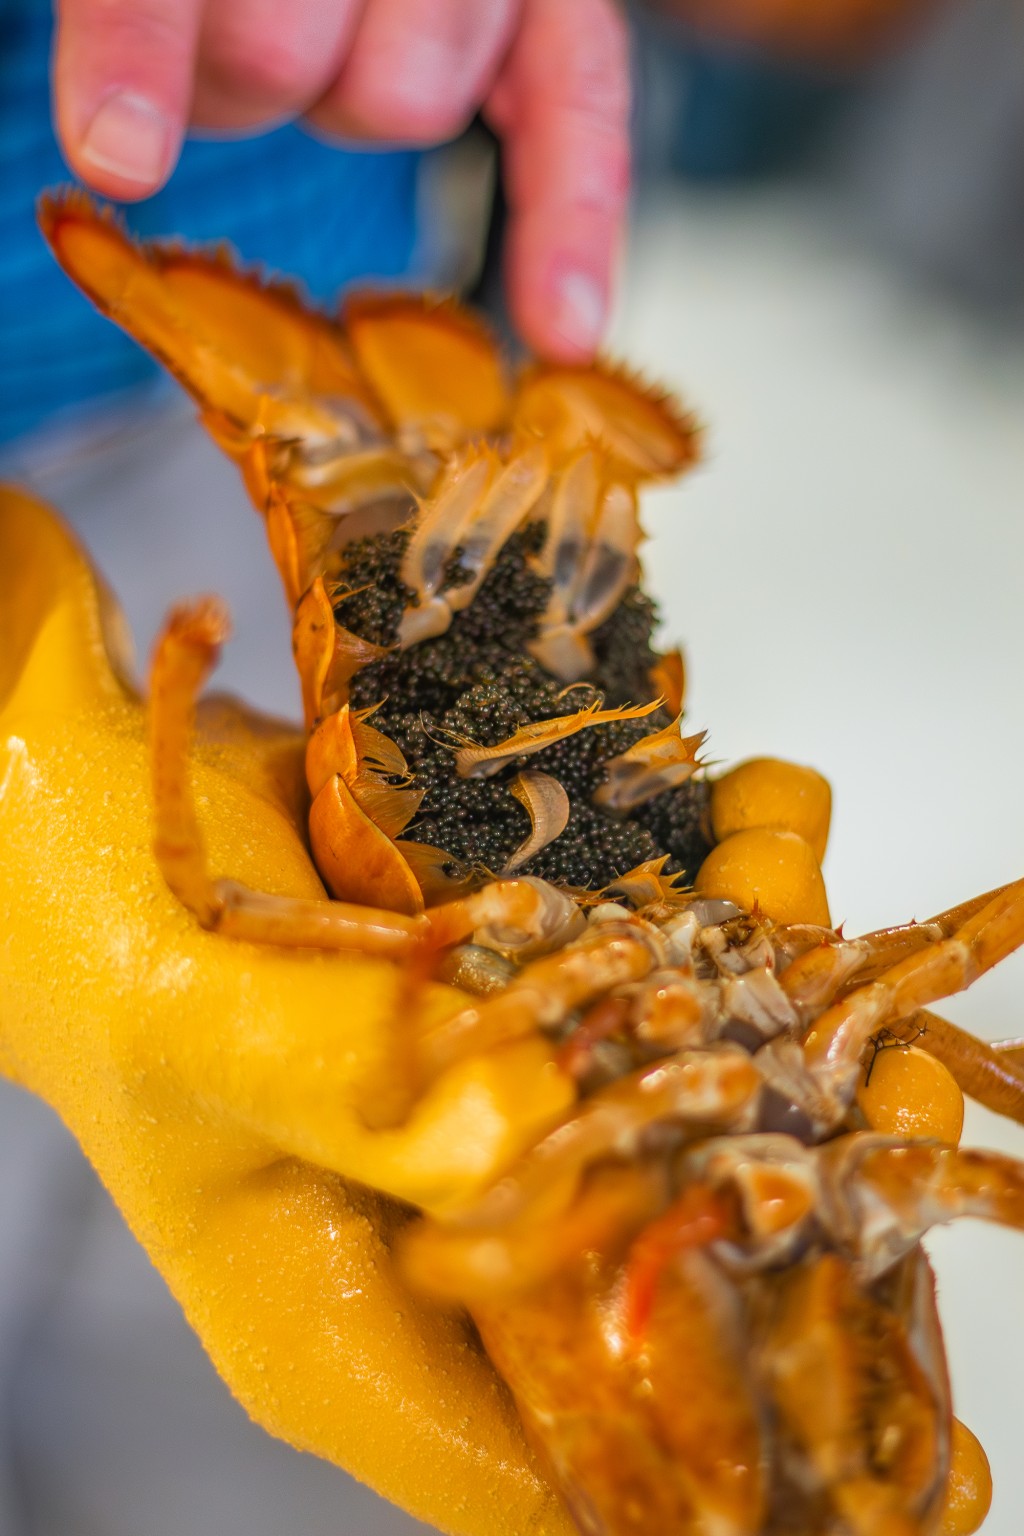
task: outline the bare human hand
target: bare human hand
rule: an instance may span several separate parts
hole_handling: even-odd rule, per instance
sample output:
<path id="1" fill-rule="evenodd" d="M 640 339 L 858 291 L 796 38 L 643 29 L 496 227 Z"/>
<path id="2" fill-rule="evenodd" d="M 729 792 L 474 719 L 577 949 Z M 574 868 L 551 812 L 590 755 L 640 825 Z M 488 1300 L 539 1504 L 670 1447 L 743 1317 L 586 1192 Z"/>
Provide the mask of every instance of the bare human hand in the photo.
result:
<path id="1" fill-rule="evenodd" d="M 96 192 L 126 201 L 152 195 L 171 175 L 188 125 L 232 132 L 256 131 L 298 117 L 329 136 L 415 145 L 435 144 L 456 135 L 480 109 L 503 139 L 511 209 L 507 271 L 513 317 L 526 342 L 540 353 L 567 361 L 586 360 L 600 342 L 609 306 L 613 262 L 623 220 L 629 182 L 629 68 L 625 27 L 613 0 L 306 0 L 299 6 L 291 0 L 59 0 L 54 73 L 55 120 L 64 151 L 73 170 Z"/>

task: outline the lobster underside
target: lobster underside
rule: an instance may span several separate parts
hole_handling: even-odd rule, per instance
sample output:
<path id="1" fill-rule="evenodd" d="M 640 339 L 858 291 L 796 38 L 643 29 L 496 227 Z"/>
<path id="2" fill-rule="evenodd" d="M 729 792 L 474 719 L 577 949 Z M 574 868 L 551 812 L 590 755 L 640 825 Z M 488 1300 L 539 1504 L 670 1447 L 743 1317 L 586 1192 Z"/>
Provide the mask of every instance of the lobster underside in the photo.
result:
<path id="1" fill-rule="evenodd" d="M 1024 881 L 923 922 L 851 939 L 832 929 L 819 867 L 828 823 L 828 785 L 810 770 L 761 761 L 710 781 L 699 762 L 703 734 L 682 735 L 682 659 L 652 650 L 653 609 L 639 584 L 637 488 L 692 464 L 699 440 L 691 417 L 620 369 L 531 367 L 511 384 L 484 330 L 463 310 L 408 298 L 351 300 L 340 322 L 306 310 L 290 290 L 240 276 L 224 258 L 135 245 L 76 195 L 43 204 L 43 226 L 59 260 L 102 308 L 151 349 L 193 394 L 214 437 L 237 460 L 262 515 L 291 606 L 306 716 L 310 847 L 333 901 L 272 899 L 210 875 L 189 782 L 188 747 L 196 697 L 227 630 L 225 616 L 210 600 L 175 612 L 156 651 L 151 688 L 156 854 L 170 886 L 205 925 L 235 938 L 387 955 L 409 982 L 390 1081 L 367 1087 L 365 1121 L 383 1131 L 405 1123 L 422 1096 L 467 1062 L 494 1061 L 520 1040 L 540 1042 L 538 1082 L 563 1084 L 565 1096 L 542 1124 L 526 1098 L 491 1166 L 430 1202 L 401 1245 L 409 1279 L 443 1301 L 467 1306 L 581 1532 L 607 1536 L 654 1530 L 708 1536 L 926 1536 L 969 1529 L 946 1497 L 955 1434 L 924 1231 L 961 1213 L 1024 1226 L 1024 1170 L 1005 1157 L 961 1151 L 939 1108 L 960 1085 L 994 1108 L 1024 1120 L 1024 1073 L 1013 1051 L 985 1047 L 927 1011 L 1024 942 Z M 878 1121 L 862 1064 L 885 1042 L 899 1047 L 907 1108 L 919 1135 L 890 1135 Z M 438 973 L 461 990 L 459 1005 L 439 1017 L 424 983 Z"/>

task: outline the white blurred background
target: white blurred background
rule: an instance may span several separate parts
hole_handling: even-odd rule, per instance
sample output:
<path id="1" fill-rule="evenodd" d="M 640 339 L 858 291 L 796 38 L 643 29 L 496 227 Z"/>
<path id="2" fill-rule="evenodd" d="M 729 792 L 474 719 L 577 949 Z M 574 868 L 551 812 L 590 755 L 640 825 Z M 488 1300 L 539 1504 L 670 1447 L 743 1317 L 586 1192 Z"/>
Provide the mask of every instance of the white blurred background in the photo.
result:
<path id="1" fill-rule="evenodd" d="M 683 484 L 647 498 L 648 582 L 662 604 L 665 634 L 686 644 L 691 728 L 707 727 L 716 760 L 770 753 L 817 765 L 833 780 L 836 813 L 826 870 L 834 915 L 853 932 L 923 916 L 1024 874 L 1024 378 L 1019 231 L 1024 219 L 1020 124 L 1024 97 L 1024 30 L 1018 5 L 953 6 L 912 50 L 873 74 L 818 161 L 781 175 L 669 175 L 680 160 L 674 90 L 660 32 L 645 32 L 647 107 L 638 129 L 647 177 L 641 191 L 613 338 L 615 350 L 682 393 L 708 424 L 706 463 Z M 0 1101 L 0 1532 L 14 1536 L 263 1536 L 401 1536 L 420 1528 L 330 1467 L 269 1440 L 230 1400 L 158 1279 L 63 1131 L 42 1105 L 4 1086 Z M 231 469 L 199 433 L 185 404 L 162 397 L 125 418 L 22 450 L 18 468 L 74 521 L 125 605 L 144 655 L 166 605 L 183 594 L 213 588 L 228 597 L 237 625 L 219 682 L 276 711 L 297 712 L 286 616 L 260 530 Z M 996 1493 L 985 1536 L 1018 1536 L 1024 1513 L 1024 1464 L 1018 1437 L 1024 1403 L 1024 1237 L 968 1223 L 932 1238 L 958 1411 L 991 1453 Z M 1024 1033 L 1024 956 L 1017 956 L 945 1011 L 987 1038 Z M 1024 1152 L 1024 1130 L 972 1108 L 964 1142 Z"/>

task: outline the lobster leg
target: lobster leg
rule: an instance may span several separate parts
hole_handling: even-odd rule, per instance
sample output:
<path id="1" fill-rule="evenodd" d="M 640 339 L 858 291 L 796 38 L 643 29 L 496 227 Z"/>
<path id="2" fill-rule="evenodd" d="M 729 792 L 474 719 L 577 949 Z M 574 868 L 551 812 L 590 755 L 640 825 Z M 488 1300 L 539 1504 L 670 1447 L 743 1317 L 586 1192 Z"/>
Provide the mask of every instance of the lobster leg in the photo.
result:
<path id="1" fill-rule="evenodd" d="M 683 1278 L 664 1298 L 658 1321 L 664 1344 L 642 1364 L 622 1363 L 614 1348 L 615 1328 L 585 1282 L 573 1275 L 548 1284 L 530 1296 L 528 1305 L 503 1305 L 501 1300 L 482 1301 L 471 1308 L 489 1356 L 513 1388 L 522 1419 L 563 1493 L 577 1529 L 586 1536 L 645 1536 L 654 1532 L 685 1536 L 754 1536 L 761 1528 L 762 1460 L 759 1427 L 735 1341 L 714 1303 L 719 1299 Z M 680 1378 L 700 1383 L 700 1390 L 680 1393 Z"/>
<path id="2" fill-rule="evenodd" d="M 824 941 L 795 957 L 780 973 L 778 982 L 808 1023 L 819 1010 L 828 1007 L 845 987 L 854 983 L 862 986 L 881 977 L 899 963 L 954 935 L 960 927 L 1009 888 L 1001 887 L 919 923 L 914 922 L 872 932 L 850 940 L 833 941 L 830 934 L 824 936 Z"/>
<path id="3" fill-rule="evenodd" d="M 846 1182 L 847 1197 L 858 1210 L 861 1202 L 877 1213 L 880 1203 L 890 1211 L 890 1224 L 884 1232 L 876 1214 L 871 1247 L 860 1256 L 859 1267 L 869 1275 L 881 1270 L 910 1248 L 932 1227 L 967 1215 L 1024 1231 L 1024 1163 L 996 1152 L 952 1148 L 925 1143 L 871 1145 L 874 1138 L 865 1137 L 862 1151 L 855 1146 L 846 1149 L 851 1161 Z"/>
<path id="4" fill-rule="evenodd" d="M 520 877 L 491 882 L 470 895 L 435 907 L 428 914 L 431 941 L 438 949 L 458 943 L 476 933 L 480 942 L 501 953 L 517 954 L 521 957 L 554 949 L 578 935 L 587 926 L 580 910 L 570 896 L 544 881 L 531 877 Z"/>
<path id="5" fill-rule="evenodd" d="M 498 948 L 511 952 L 552 946 L 575 934 L 584 921 L 572 899 L 542 881 L 525 878 L 494 882 L 470 895 L 414 917 L 359 903 L 297 899 L 254 891 L 233 881 L 211 877 L 190 783 L 189 758 L 198 692 L 216 661 L 230 623 L 224 607 L 212 598 L 175 609 L 156 645 L 150 677 L 151 768 L 155 826 L 154 853 L 169 888 L 206 928 L 253 942 L 328 950 L 352 950 L 393 958 L 420 957 L 422 974 L 429 974 L 438 951 L 460 943 L 478 930 Z"/>
<path id="6" fill-rule="evenodd" d="M 262 943 L 327 950 L 352 950 L 394 958 L 408 956 L 427 938 L 425 921 L 358 905 L 271 895 L 255 891 L 229 880 L 211 878 L 191 787 L 188 762 L 198 691 L 215 661 L 229 628 L 226 611 L 215 599 L 207 599 L 173 611 L 157 644 L 151 672 L 150 719 L 155 858 L 170 889 L 206 928 L 234 937 Z"/>
<path id="7" fill-rule="evenodd" d="M 991 1042 L 990 1049 L 1002 1059 L 1018 1064 L 1024 1062 L 1024 1039 L 1018 1037 L 1009 1039 Z"/>
<path id="8" fill-rule="evenodd" d="M 820 1488 L 854 1536 L 922 1536 L 921 1505 L 934 1498 L 934 1469 L 944 1438 L 942 1406 L 913 1352 L 901 1318 L 862 1289 L 849 1262 L 834 1253 L 827 1253 L 779 1278 L 775 1307 L 763 1355 L 764 1370 L 784 1428 L 806 1466 L 805 1480 Z"/>
<path id="9" fill-rule="evenodd" d="M 953 936 L 963 925 L 1009 889 L 1010 885 L 1004 885 L 948 909 L 921 922 L 913 922 L 875 931 L 862 936 L 859 942 L 867 946 L 868 954 L 857 974 L 857 980 L 862 983 L 873 980 L 885 970 L 932 944 Z"/>
<path id="10" fill-rule="evenodd" d="M 1024 1124 L 1024 1057 L 1019 1053 L 1020 1041 L 986 1042 L 928 1010 L 923 1009 L 904 1020 L 896 1021 L 888 1027 L 894 1041 L 916 1045 L 940 1061 L 951 1074 L 963 1092 L 994 1112 Z"/>
<path id="11" fill-rule="evenodd" d="M 498 1185 L 470 1207 L 411 1233 L 407 1257 L 418 1282 L 448 1299 L 485 1298 L 548 1280 L 564 1260 L 567 1229 L 590 1238 L 575 1251 L 620 1251 L 670 1199 L 665 1174 L 638 1157 L 644 1139 L 654 1125 L 725 1128 L 743 1123 L 757 1099 L 762 1081 L 748 1054 L 738 1047 L 683 1052 L 609 1085 L 580 1104 L 572 1117 L 535 1146 Z"/>
<path id="12" fill-rule="evenodd" d="M 666 1444 L 676 1474 L 698 1513 L 694 1530 L 722 1532 L 722 1536 L 754 1536 L 763 1530 L 767 1487 L 763 1425 L 747 1363 L 749 1337 L 735 1295 L 715 1267 L 707 1262 L 698 1245 L 681 1253 L 663 1275 L 651 1312 L 645 1345 L 637 1360 L 638 1373 L 650 1384 L 650 1412 L 660 1439 Z M 680 1391 L 680 1375 L 684 1372 L 688 1380 L 701 1385 L 698 1391 Z"/>
<path id="13" fill-rule="evenodd" d="M 1024 942 L 1024 880 L 1005 887 L 967 918 L 951 935 L 891 967 L 879 980 L 857 989 L 823 1013 L 803 1039 L 806 1061 L 833 1103 L 834 1124 L 841 1117 L 855 1087 L 861 1054 L 871 1035 L 894 1020 L 902 1019 L 940 998 L 962 990 Z"/>
<path id="14" fill-rule="evenodd" d="M 644 979 L 663 959 L 654 933 L 636 923 L 602 924 L 574 944 L 531 963 L 502 991 L 478 1001 L 422 1036 L 419 1044 L 426 1070 L 439 1071 L 457 1059 L 476 1054 L 540 1029 L 555 1030 L 572 1012 L 603 997 L 614 988 Z"/>

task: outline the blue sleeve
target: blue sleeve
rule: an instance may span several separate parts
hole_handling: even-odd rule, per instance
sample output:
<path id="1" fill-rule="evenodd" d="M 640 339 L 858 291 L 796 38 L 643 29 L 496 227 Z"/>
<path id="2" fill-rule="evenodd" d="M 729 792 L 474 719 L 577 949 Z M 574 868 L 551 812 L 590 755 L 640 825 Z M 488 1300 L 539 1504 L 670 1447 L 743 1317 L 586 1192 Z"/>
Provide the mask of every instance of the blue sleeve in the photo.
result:
<path id="1" fill-rule="evenodd" d="M 418 155 L 410 152 L 345 152 L 323 144 L 296 127 L 286 127 L 254 139 L 188 142 L 169 186 L 150 200 L 124 208 L 129 227 L 142 235 L 180 235 L 193 242 L 228 240 L 248 261 L 301 279 L 314 299 L 331 303 L 346 286 L 359 281 L 398 279 L 409 272 L 414 250 Z M 51 37 L 50 0 L 0 0 L 0 443 L 38 427 L 79 403 L 122 391 L 153 377 L 157 366 L 114 326 L 98 316 L 55 264 L 37 230 L 34 209 L 39 192 L 69 179 L 51 127 L 48 66 Z"/>

